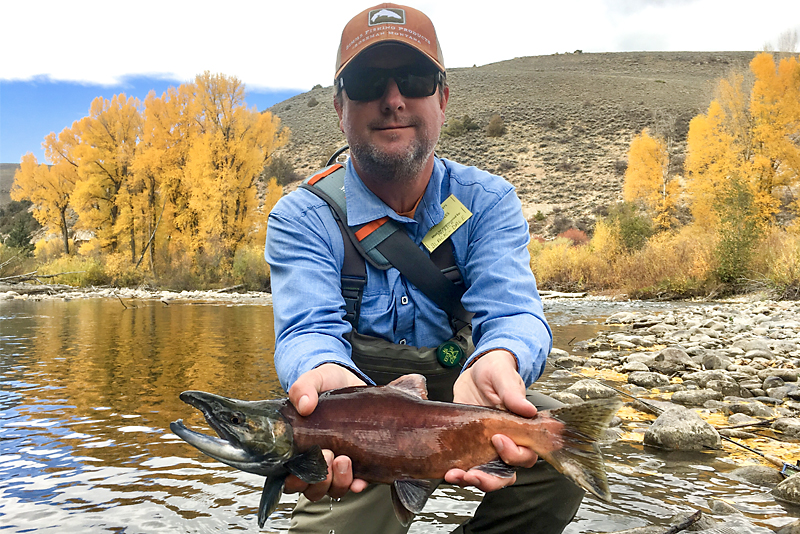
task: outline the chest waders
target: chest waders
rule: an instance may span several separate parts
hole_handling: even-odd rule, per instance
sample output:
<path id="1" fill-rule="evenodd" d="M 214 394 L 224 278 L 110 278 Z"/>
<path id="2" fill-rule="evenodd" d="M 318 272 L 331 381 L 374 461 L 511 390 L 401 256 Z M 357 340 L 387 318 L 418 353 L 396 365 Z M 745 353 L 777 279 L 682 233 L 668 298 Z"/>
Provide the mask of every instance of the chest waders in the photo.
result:
<path id="1" fill-rule="evenodd" d="M 467 359 L 474 350 L 471 335 L 471 314 L 462 307 L 461 298 L 465 290 L 452 250 L 452 243 L 449 238 L 428 257 L 409 237 L 401 224 L 387 217 L 362 225 L 348 226 L 344 187 L 345 168 L 339 163 L 329 166 L 306 180 L 301 186 L 327 202 L 342 233 L 345 254 L 341 276 L 341 288 L 345 303 L 345 318 L 352 326 L 352 331 L 344 336 L 352 345 L 352 359 L 357 367 L 379 385 L 383 385 L 405 374 L 412 373 L 422 374 L 427 378 L 428 396 L 431 400 L 453 401 L 452 387 Z M 367 282 L 366 261 L 379 270 L 398 269 L 401 274 L 448 314 L 453 337 L 437 347 L 417 347 L 392 343 L 384 339 L 357 333 L 363 292 Z"/>

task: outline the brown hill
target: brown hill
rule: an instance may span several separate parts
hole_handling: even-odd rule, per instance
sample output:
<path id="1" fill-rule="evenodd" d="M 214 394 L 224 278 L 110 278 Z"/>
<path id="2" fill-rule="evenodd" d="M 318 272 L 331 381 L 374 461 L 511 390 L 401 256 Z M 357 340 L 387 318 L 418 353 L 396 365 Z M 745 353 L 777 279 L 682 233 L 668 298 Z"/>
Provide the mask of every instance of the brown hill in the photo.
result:
<path id="1" fill-rule="evenodd" d="M 10 195 L 10 190 L 13 184 L 14 176 L 16 172 L 19 168 L 19 164 L 2 163 L 0 166 L 0 207 L 1 207 L 11 202 Z"/>
<path id="2" fill-rule="evenodd" d="M 708 108 L 718 79 L 735 69 L 746 70 L 754 52 L 649 52 L 588 54 L 577 53 L 520 58 L 478 67 L 447 70 L 451 91 L 447 113 L 449 121 L 468 115 L 482 127 L 458 137 L 441 137 L 436 153 L 462 163 L 472 164 L 504 176 L 516 186 L 534 231 L 546 234 L 556 233 L 571 225 L 590 228 L 597 209 L 620 198 L 627 150 L 632 137 L 646 127 L 655 127 L 657 120 L 671 122 L 677 144 L 677 169 L 679 173 L 689 119 Z M 332 87 L 318 87 L 275 105 L 271 109 L 293 133 L 290 143 L 283 151 L 300 175 L 307 176 L 322 166 L 324 158 L 346 141 L 338 128 L 332 101 Z M 484 129 L 493 113 L 502 115 L 507 131 L 502 137 L 487 137 Z M 550 216 L 539 224 L 532 220 L 537 211 Z"/>

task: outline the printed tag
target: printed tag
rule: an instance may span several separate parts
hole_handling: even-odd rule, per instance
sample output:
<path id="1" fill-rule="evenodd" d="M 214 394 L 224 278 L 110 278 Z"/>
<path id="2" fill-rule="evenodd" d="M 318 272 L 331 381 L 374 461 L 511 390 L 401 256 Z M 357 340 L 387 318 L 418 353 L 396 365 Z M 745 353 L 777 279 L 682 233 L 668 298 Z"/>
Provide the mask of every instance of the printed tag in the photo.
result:
<path id="1" fill-rule="evenodd" d="M 472 214 L 454 195 L 450 195 L 441 205 L 444 211 L 444 217 L 441 222 L 432 227 L 423 239 L 422 242 L 429 252 L 432 252 L 472 216 Z"/>

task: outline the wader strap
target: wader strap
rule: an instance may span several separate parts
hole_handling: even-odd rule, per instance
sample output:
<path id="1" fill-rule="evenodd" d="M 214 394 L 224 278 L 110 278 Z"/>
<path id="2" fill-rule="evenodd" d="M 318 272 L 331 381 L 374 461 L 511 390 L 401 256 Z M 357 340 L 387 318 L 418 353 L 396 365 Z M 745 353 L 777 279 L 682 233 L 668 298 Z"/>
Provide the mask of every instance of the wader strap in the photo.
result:
<path id="1" fill-rule="evenodd" d="M 465 291 L 453 254 L 451 241 L 442 245 L 429 257 L 410 239 L 401 224 L 387 217 L 351 228 L 347 222 L 344 182 L 345 168 L 340 164 L 334 164 L 307 179 L 301 186 L 324 200 L 330 207 L 342 233 L 345 250 L 345 259 L 342 271 L 342 290 L 346 306 L 346 318 L 357 329 L 361 298 L 366 281 L 366 268 L 361 258 L 365 259 L 377 268 L 384 270 L 394 266 L 414 285 L 450 316 L 454 334 L 470 322 L 473 314 L 466 311 L 461 303 L 461 297 Z M 462 283 L 456 286 L 456 280 Z"/>

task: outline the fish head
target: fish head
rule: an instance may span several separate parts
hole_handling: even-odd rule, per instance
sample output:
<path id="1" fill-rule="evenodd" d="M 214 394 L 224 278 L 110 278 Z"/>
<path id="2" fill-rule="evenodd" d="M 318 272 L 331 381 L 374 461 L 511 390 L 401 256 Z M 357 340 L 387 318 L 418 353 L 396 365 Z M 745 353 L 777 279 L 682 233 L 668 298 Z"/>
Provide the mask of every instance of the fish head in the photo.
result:
<path id="1" fill-rule="evenodd" d="M 282 415 L 280 411 L 286 401 L 246 401 L 228 398 L 201 391 L 186 391 L 180 394 L 181 400 L 200 410 L 213 430 L 218 434 L 219 438 L 205 435 L 188 429 L 181 420 L 171 423 L 170 428 L 177 435 L 207 455 L 223 463 L 244 471 L 266 476 L 274 474 L 282 469 L 283 463 L 293 456 L 293 438 L 291 426 Z"/>

